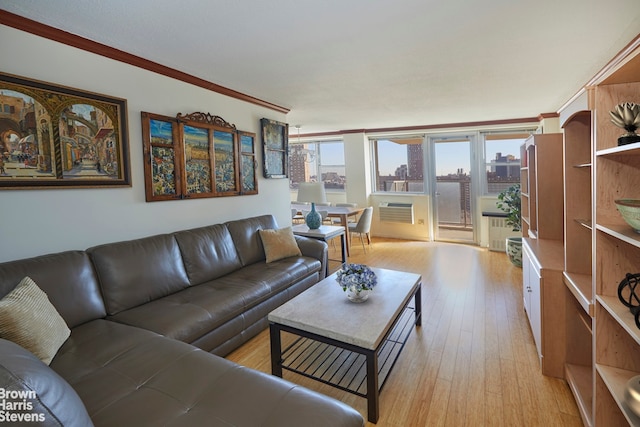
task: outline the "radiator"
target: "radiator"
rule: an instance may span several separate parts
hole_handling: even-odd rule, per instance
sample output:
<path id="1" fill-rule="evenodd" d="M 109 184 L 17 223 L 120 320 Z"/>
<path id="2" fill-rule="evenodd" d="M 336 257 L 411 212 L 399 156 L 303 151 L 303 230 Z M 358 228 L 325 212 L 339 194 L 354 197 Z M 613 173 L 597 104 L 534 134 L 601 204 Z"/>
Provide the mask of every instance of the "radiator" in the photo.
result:
<path id="1" fill-rule="evenodd" d="M 488 234 L 489 240 L 489 249 L 493 251 L 500 251 L 504 252 L 506 249 L 506 238 L 521 235 L 516 231 L 514 232 L 512 226 L 506 224 L 506 218 L 500 217 L 489 217 L 489 230 Z"/>
<path id="2" fill-rule="evenodd" d="M 407 203 L 393 203 L 381 202 L 379 205 L 379 217 L 381 222 L 391 222 L 413 224 L 414 222 L 413 204 Z"/>

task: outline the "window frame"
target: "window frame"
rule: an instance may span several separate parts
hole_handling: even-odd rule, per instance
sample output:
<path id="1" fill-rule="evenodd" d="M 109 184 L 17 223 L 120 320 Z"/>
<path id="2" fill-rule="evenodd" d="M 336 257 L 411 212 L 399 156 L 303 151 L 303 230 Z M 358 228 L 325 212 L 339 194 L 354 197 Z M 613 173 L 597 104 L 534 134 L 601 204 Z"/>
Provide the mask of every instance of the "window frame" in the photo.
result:
<path id="1" fill-rule="evenodd" d="M 313 166 L 313 171 L 308 174 L 309 181 L 322 181 L 322 167 L 340 167 L 344 169 L 344 174 L 338 175 L 344 179 L 344 184 L 342 188 L 326 187 L 326 191 L 340 193 L 346 192 L 347 181 L 346 176 L 346 157 L 344 147 L 344 140 L 338 138 L 323 140 L 310 139 L 302 140 L 298 139 L 296 140 L 289 139 L 289 163 L 290 167 L 289 186 L 290 190 L 297 191 L 297 184 L 292 181 L 295 177 L 294 166 L 295 160 L 290 158 L 298 146 L 313 146 L 313 148 L 304 148 L 315 153 L 313 161 L 307 162 Z M 339 144 L 342 146 L 342 152 L 343 164 L 322 164 L 322 145 Z M 315 176 L 315 179 L 310 178 Z"/>
<path id="2" fill-rule="evenodd" d="M 369 148 L 372 160 L 371 176 L 374 193 L 383 194 L 402 194 L 407 195 L 426 194 L 427 190 L 426 176 L 425 145 L 425 134 L 411 135 L 376 135 L 369 136 Z M 410 145 L 420 145 L 422 149 L 421 157 L 422 169 L 422 191 L 408 191 L 409 183 L 405 178 L 407 191 L 389 191 L 379 188 L 379 168 L 378 141 L 389 141 L 393 143 L 399 140 L 415 140 L 420 139 L 420 144 L 416 143 L 396 144 L 405 146 Z M 409 166 L 409 159 L 407 154 L 406 170 L 408 174 Z M 401 163 L 399 167 L 404 166 Z"/>
<path id="3" fill-rule="evenodd" d="M 482 197 L 496 197 L 501 192 L 489 192 L 489 183 L 488 170 L 490 166 L 503 166 L 520 168 L 520 147 L 529 136 L 536 131 L 534 129 L 515 129 L 496 132 L 480 132 L 480 141 L 482 152 L 481 174 L 482 184 Z M 516 156 L 517 161 L 513 162 L 508 162 L 492 163 L 496 159 L 489 159 L 487 155 L 487 143 L 493 141 L 499 141 L 501 140 L 519 140 L 514 146 L 513 153 L 507 153 Z M 511 183 L 510 185 L 514 185 L 520 182 L 520 177 L 518 180 Z M 509 183 L 505 182 L 505 185 Z"/>

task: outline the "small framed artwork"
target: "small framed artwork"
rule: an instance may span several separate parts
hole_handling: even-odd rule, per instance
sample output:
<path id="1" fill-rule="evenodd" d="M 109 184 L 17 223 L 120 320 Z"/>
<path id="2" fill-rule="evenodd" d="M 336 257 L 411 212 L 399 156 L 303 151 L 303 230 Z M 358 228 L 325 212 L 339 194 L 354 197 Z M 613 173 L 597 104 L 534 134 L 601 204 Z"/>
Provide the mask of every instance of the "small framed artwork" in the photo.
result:
<path id="1" fill-rule="evenodd" d="M 0 73 L 0 106 L 3 119 L 0 125 L 0 189 L 17 189 L 75 187 L 107 187 L 130 186 L 129 156 L 126 100 L 12 75 Z"/>
<path id="2" fill-rule="evenodd" d="M 181 177 L 176 165 L 181 156 L 181 147 L 174 118 L 166 117 L 142 112 L 142 127 L 145 143 L 145 158 L 144 167 L 146 180 L 145 181 L 147 201 L 156 200 L 167 200 L 174 199 L 180 194 L 181 182 Z"/>
<path id="3" fill-rule="evenodd" d="M 184 182 L 185 186 L 183 190 L 185 197 L 210 197 L 214 196 L 213 158 L 212 153 L 213 149 L 212 130 L 208 128 L 199 126 L 195 123 L 188 122 L 180 124 L 179 129 L 181 136 L 184 152 L 183 164 L 184 170 Z"/>
<path id="4" fill-rule="evenodd" d="M 263 173 L 265 178 L 288 178 L 288 124 L 264 118 L 261 121 L 261 125 L 263 149 Z"/>
<path id="5" fill-rule="evenodd" d="M 218 128 L 213 130 L 213 139 L 215 158 L 215 177 L 216 191 L 218 195 L 237 195 L 239 191 L 237 155 L 236 136 L 235 128 L 226 130 Z"/>
<path id="6" fill-rule="evenodd" d="M 240 154 L 241 190 L 242 194 L 258 194 L 258 187 L 256 171 L 255 139 L 256 135 L 253 133 L 242 131 L 238 131 Z"/>

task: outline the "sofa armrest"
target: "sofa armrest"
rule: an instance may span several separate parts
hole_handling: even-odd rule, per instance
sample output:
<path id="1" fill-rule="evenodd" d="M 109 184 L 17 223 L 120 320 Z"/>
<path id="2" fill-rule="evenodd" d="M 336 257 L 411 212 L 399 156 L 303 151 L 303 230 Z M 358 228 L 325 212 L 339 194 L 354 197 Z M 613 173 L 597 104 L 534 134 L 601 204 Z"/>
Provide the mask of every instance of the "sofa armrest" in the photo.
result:
<path id="1" fill-rule="evenodd" d="M 326 242 L 319 240 L 307 237 L 295 235 L 296 241 L 301 251 L 303 256 L 312 257 L 318 259 L 321 263 L 320 280 L 324 279 L 326 275 L 328 256 L 328 246 Z"/>
<path id="2" fill-rule="evenodd" d="M 0 389 L 5 390 L 5 395 L 0 401 L 6 405 L 11 403 L 24 404 L 26 409 L 22 411 L 15 411 L 7 410 L 4 415 L 8 416 L 12 411 L 16 417 L 21 412 L 30 418 L 25 421 L 24 425 L 33 424 L 41 427 L 78 426 L 88 427 L 93 425 L 85 407 L 77 393 L 61 376 L 31 353 L 18 345 L 8 340 L 0 339 Z M 6 392 L 15 393 L 10 396 Z M 5 418 L 4 421 L 11 421 Z M 1 419 L 0 424 L 4 425 Z"/>

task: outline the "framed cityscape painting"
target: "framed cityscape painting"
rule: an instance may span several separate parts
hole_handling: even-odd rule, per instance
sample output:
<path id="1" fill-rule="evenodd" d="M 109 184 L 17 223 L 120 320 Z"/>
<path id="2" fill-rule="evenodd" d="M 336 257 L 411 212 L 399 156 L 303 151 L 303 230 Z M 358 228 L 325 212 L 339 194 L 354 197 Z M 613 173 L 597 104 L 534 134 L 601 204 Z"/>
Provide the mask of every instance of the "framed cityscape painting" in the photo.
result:
<path id="1" fill-rule="evenodd" d="M 170 200 L 176 198 L 180 193 L 181 182 L 180 177 L 176 170 L 176 165 L 181 156 L 180 147 L 177 143 L 178 139 L 176 121 L 171 118 L 142 112 L 142 126 L 144 141 L 145 160 L 144 164 L 145 174 L 145 186 L 147 201 L 156 200 Z"/>
<path id="2" fill-rule="evenodd" d="M 261 121 L 261 125 L 263 148 L 263 173 L 265 178 L 288 178 L 288 124 L 269 119 L 263 118 Z"/>
<path id="3" fill-rule="evenodd" d="M 215 161 L 215 178 L 216 192 L 220 195 L 236 195 L 239 190 L 239 176 L 238 171 L 239 165 L 238 150 L 236 140 L 237 133 L 231 130 L 213 129 L 213 138 Z"/>
<path id="4" fill-rule="evenodd" d="M 212 154 L 212 130 L 206 127 L 188 123 L 184 123 L 179 126 L 180 138 L 184 150 L 183 167 L 185 188 L 183 190 L 184 197 L 210 197 L 214 196 L 214 183 L 213 170 L 214 166 Z"/>
<path id="5" fill-rule="evenodd" d="M 235 127 L 219 117 L 206 113 L 178 114 L 175 118 L 146 112 L 141 112 L 142 122 L 145 177 L 145 192 L 147 201 L 174 200 L 209 197 L 234 196 L 249 194 L 257 194 L 257 186 L 253 142 L 255 135 L 247 132 L 237 131 Z"/>
<path id="6" fill-rule="evenodd" d="M 0 122 L 0 189 L 33 189 L 69 187 L 102 187 L 131 186 L 130 181 L 126 100 L 12 75 L 0 73 L 0 111 L 2 115 Z"/>
<path id="7" fill-rule="evenodd" d="M 238 131 L 240 151 L 241 188 L 242 194 L 258 194 L 258 187 L 256 171 L 257 167 L 255 148 L 255 143 L 256 135 L 253 133 L 242 131 Z"/>

